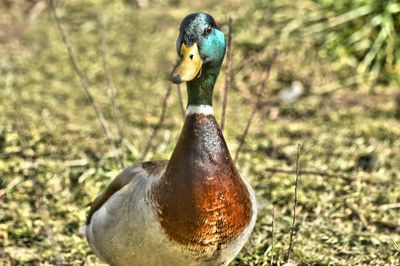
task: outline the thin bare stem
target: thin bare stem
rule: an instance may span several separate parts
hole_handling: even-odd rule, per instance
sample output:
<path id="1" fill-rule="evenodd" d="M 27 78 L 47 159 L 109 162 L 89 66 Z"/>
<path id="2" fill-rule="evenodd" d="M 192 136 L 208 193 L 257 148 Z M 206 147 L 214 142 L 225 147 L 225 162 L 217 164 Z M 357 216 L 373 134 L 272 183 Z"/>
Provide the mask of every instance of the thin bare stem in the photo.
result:
<path id="1" fill-rule="evenodd" d="M 299 164 L 300 152 L 301 148 L 300 144 L 298 144 L 297 151 L 296 164 L 296 168 L 295 191 L 294 196 L 295 196 L 293 208 L 293 212 L 292 223 L 291 227 L 289 244 L 287 252 L 287 262 L 291 261 L 290 260 L 291 254 L 293 247 L 293 242 L 295 231 L 296 215 L 296 211 L 298 203 L 298 182 L 300 174 Z"/>
<path id="2" fill-rule="evenodd" d="M 235 154 L 234 158 L 235 162 L 237 160 L 248 133 L 252 122 L 254 117 L 256 113 L 260 108 L 261 104 L 267 84 L 267 82 L 269 79 L 271 70 L 274 63 L 278 55 L 279 50 L 275 49 L 271 59 L 271 61 L 267 68 L 265 72 L 265 75 L 259 90 L 257 94 L 257 98 L 255 102 L 251 113 L 248 119 L 243 133 L 241 137 L 240 138 L 238 147 Z"/>
<path id="3" fill-rule="evenodd" d="M 109 60 L 109 53 L 106 35 L 106 27 L 105 22 L 103 17 L 102 21 L 101 34 L 101 39 L 103 55 L 103 65 L 105 73 L 108 86 L 108 93 L 111 98 L 112 104 L 112 110 L 114 119 L 116 123 L 119 136 L 119 145 L 122 150 L 124 140 L 124 133 L 123 129 L 122 122 L 119 110 L 119 105 L 117 95 L 117 91 L 114 85 L 112 74 L 110 67 Z M 121 161 L 122 166 L 124 167 L 123 161 Z"/>
<path id="4" fill-rule="evenodd" d="M 113 136 L 110 130 L 107 122 L 100 108 L 92 94 L 89 89 L 89 86 L 86 78 L 77 60 L 73 51 L 72 46 L 69 40 L 63 24 L 62 24 L 61 20 L 56 11 L 56 8 L 53 0 L 49 0 L 49 5 L 53 16 L 55 20 L 61 36 L 63 42 L 67 50 L 69 57 L 74 69 L 80 80 L 81 86 L 90 104 L 93 108 L 99 120 L 103 130 L 106 136 L 113 153 L 113 156 L 117 166 L 121 168 L 121 161 L 118 155 Z"/>
<path id="5" fill-rule="evenodd" d="M 180 84 L 177 85 L 177 89 L 178 95 L 179 103 L 183 117 L 185 117 L 185 110 L 183 98 Z"/>
<path id="6" fill-rule="evenodd" d="M 241 137 L 240 138 L 239 144 L 235 154 L 234 161 L 238 161 L 237 160 L 241 151 L 243 145 L 247 136 L 249 130 L 254 117 L 257 111 L 257 108 L 253 108 L 251 113 L 248 119 L 243 133 Z"/>
<path id="7" fill-rule="evenodd" d="M 157 123 L 153 129 L 152 133 L 149 138 L 145 147 L 144 151 L 142 155 L 142 160 L 144 160 L 148 154 L 152 147 L 152 142 L 154 139 L 158 131 L 161 127 L 165 119 L 165 117 L 168 105 L 168 100 L 171 94 L 172 88 L 173 87 L 169 86 L 163 100 L 163 103 L 161 112 L 158 123 Z"/>
<path id="8" fill-rule="evenodd" d="M 275 207 L 273 207 L 272 210 L 272 223 L 271 228 L 272 226 L 271 232 L 272 236 L 270 237 L 272 237 L 271 244 L 271 257 L 270 264 L 271 266 L 273 265 L 274 257 L 274 241 L 275 225 Z"/>
<path id="9" fill-rule="evenodd" d="M 232 18 L 229 18 L 228 29 L 228 35 L 227 56 L 227 67 L 225 73 L 225 81 L 223 93 L 222 111 L 221 118 L 221 129 L 223 132 L 225 123 L 226 115 L 226 110 L 228 98 L 228 93 L 230 89 L 231 84 L 232 60 Z"/>

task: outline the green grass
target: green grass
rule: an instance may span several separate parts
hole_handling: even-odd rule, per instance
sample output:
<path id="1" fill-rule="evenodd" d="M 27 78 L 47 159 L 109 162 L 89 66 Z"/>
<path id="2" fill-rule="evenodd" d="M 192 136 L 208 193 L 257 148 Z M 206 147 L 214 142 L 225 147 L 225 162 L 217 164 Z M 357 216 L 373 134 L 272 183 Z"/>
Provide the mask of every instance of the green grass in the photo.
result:
<path id="1" fill-rule="evenodd" d="M 348 57 L 328 58 L 324 47 L 307 40 L 300 44 L 291 39 L 284 42 L 277 36 L 280 26 L 291 13 L 291 9 L 277 9 L 263 1 L 246 2 L 238 1 L 224 2 L 209 0 L 190 5 L 179 1 L 151 1 L 149 8 L 139 9 L 129 1 L 71 1 L 59 3 L 59 11 L 91 90 L 109 122 L 115 137 L 117 133 L 102 63 L 101 34 L 101 19 L 106 21 L 110 61 L 127 143 L 121 151 L 126 166 L 139 161 L 148 137 L 158 120 L 164 94 L 171 83 L 166 79 L 176 60 L 175 41 L 180 20 L 188 13 L 201 10 L 211 13 L 227 33 L 228 14 L 234 18 L 233 84 L 229 96 L 225 136 L 233 154 L 255 99 L 254 93 L 261 81 L 263 71 L 275 47 L 282 50 L 273 69 L 264 105 L 257 114 L 237 165 L 255 188 L 259 204 L 259 214 L 256 227 L 250 240 L 232 265 L 270 265 L 272 208 L 275 207 L 275 234 L 274 265 L 283 265 L 288 245 L 294 196 L 295 175 L 269 172 L 267 168 L 294 170 L 297 144 L 303 145 L 299 161 L 303 171 L 320 171 L 339 176 L 300 175 L 299 200 L 293 258 L 299 265 L 399 265 L 400 225 L 399 204 L 400 200 L 400 129 L 395 100 L 399 88 L 389 84 L 364 84 L 357 79 L 357 65 Z M 32 22 L 28 21 L 27 3 L 16 1 L 10 8 L 0 3 L 0 26 L 4 29 L 0 40 L 0 265 L 91 265 L 99 263 L 78 231 L 86 216 L 88 205 L 119 171 L 95 113 L 85 97 L 50 13 L 45 10 Z M 146 159 L 166 159 L 170 155 L 182 126 L 182 117 L 175 87 L 170 98 L 166 119 L 154 141 L 155 146 Z M 293 80 L 302 81 L 307 91 L 298 101 L 291 104 L 281 103 L 277 97 L 279 90 L 289 86 Z M 369 172 L 356 167 L 359 157 L 374 154 L 380 159 L 378 165 Z M 219 120 L 224 74 L 223 70 L 215 89 L 214 106 Z"/>

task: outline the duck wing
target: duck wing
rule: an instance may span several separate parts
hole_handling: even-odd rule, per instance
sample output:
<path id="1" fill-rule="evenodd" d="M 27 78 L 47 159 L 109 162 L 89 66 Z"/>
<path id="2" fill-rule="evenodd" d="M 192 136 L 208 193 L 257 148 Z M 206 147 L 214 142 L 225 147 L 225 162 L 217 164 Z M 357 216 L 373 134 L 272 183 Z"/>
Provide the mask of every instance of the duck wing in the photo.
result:
<path id="1" fill-rule="evenodd" d="M 114 180 L 100 193 L 92 203 L 88 214 L 86 224 L 90 224 L 91 219 L 93 215 L 98 209 L 102 207 L 105 202 L 114 194 L 131 182 L 134 178 L 139 178 L 139 176 L 143 176 L 143 172 L 146 172 L 144 176 L 156 175 L 161 173 L 168 163 L 167 159 L 162 161 L 149 161 L 136 164 L 127 168 L 114 178 Z"/>

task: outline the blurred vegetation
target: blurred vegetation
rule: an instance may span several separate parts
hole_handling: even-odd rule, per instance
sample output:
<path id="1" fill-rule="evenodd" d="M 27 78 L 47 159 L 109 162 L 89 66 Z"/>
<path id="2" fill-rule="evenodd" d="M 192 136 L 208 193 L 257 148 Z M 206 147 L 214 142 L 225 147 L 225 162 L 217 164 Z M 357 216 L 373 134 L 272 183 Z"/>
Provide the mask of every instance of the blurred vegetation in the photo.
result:
<path id="1" fill-rule="evenodd" d="M 311 40 L 317 49 L 323 50 L 322 55 L 328 57 L 332 60 L 339 60 L 345 57 L 349 62 L 354 61 L 357 65 L 356 69 L 358 73 L 363 74 L 366 78 L 374 81 L 379 78 L 381 82 L 399 81 L 400 65 L 400 41 L 398 36 L 400 32 L 400 1 L 365 0 L 351 1 L 310 1 L 309 5 L 304 9 L 305 13 L 301 16 L 297 16 L 287 23 L 281 31 L 284 37 L 282 41 L 286 42 L 291 35 L 296 35 L 297 41 L 306 38 Z"/>
<path id="2" fill-rule="evenodd" d="M 274 265 L 282 265 L 288 244 L 293 201 L 294 175 L 267 170 L 272 169 L 294 170 L 297 143 L 302 143 L 301 170 L 322 173 L 318 174 L 304 174 L 300 177 L 298 215 L 293 260 L 302 265 L 398 265 L 400 253 L 400 153 L 399 34 L 400 30 L 399 1 L 358 0 L 316 1 L 225 1 L 209 0 L 193 3 L 176 0 L 58 1 L 58 10 L 73 45 L 73 49 L 89 83 L 90 89 L 109 122 L 116 139 L 118 135 L 103 67 L 101 36 L 103 21 L 109 48 L 109 62 L 117 92 L 125 138 L 118 150 L 123 156 L 124 165 L 130 165 L 139 161 L 149 136 L 159 120 L 164 94 L 172 84 L 166 79 L 176 59 L 175 40 L 181 19 L 190 12 L 205 11 L 213 15 L 223 31 L 227 32 L 228 16 L 234 19 L 233 44 L 233 80 L 229 97 L 225 135 L 232 154 L 236 150 L 239 138 L 256 97 L 256 92 L 274 48 L 279 48 L 281 52 L 273 69 L 266 96 L 252 126 L 237 165 L 256 190 L 260 214 L 252 238 L 232 265 L 270 265 L 272 208 L 275 207 L 275 233 Z M 79 226 L 84 223 L 88 205 L 119 171 L 95 113 L 85 97 L 52 17 L 45 1 L 1 0 L 0 9 L 0 265 L 91 265 L 100 263 L 79 233 Z M 164 159 L 169 157 L 182 126 L 182 117 L 177 91 L 173 86 L 164 123 L 154 139 L 154 146 L 146 159 Z M 223 70 L 215 89 L 215 113 L 219 120 L 224 74 Z M 279 96 L 281 92 L 292 88 L 295 81 L 303 87 L 302 93 L 289 101 Z"/>

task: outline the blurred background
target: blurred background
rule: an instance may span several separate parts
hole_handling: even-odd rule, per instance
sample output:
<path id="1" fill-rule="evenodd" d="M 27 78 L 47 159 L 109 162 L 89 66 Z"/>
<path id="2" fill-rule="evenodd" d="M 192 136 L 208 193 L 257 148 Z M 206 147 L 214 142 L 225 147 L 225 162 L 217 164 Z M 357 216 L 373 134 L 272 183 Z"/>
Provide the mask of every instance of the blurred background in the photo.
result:
<path id="1" fill-rule="evenodd" d="M 299 180 L 297 215 L 292 260 L 301 265 L 399 265 L 400 243 L 400 2 L 379 0 L 229 1 L 132 0 L 96 1 L 61 0 L 54 2 L 94 101 L 89 100 L 72 65 L 47 1 L 0 0 L 0 265 L 93 265 L 100 264 L 79 232 L 91 201 L 122 168 L 143 160 L 168 159 L 177 140 L 183 121 L 182 105 L 186 105 L 186 90 L 183 86 L 179 89 L 167 80 L 177 58 L 175 43 L 180 22 L 187 14 L 200 11 L 210 13 L 224 32 L 228 33 L 229 16 L 233 21 L 232 83 L 229 92 L 224 134 L 232 154 L 236 151 L 246 124 L 258 97 L 258 91 L 275 48 L 279 50 L 265 93 L 262 97 L 236 165 L 255 188 L 259 204 L 259 213 L 256 228 L 250 240 L 232 265 L 283 265 L 289 242 L 294 196 L 296 149 L 301 144 L 300 164 L 302 173 Z M 226 65 L 225 61 L 214 92 L 214 111 L 220 121 Z M 110 130 L 108 139 L 93 107 L 94 102 L 102 112 Z M 114 86 L 109 86 L 111 75 Z"/>

